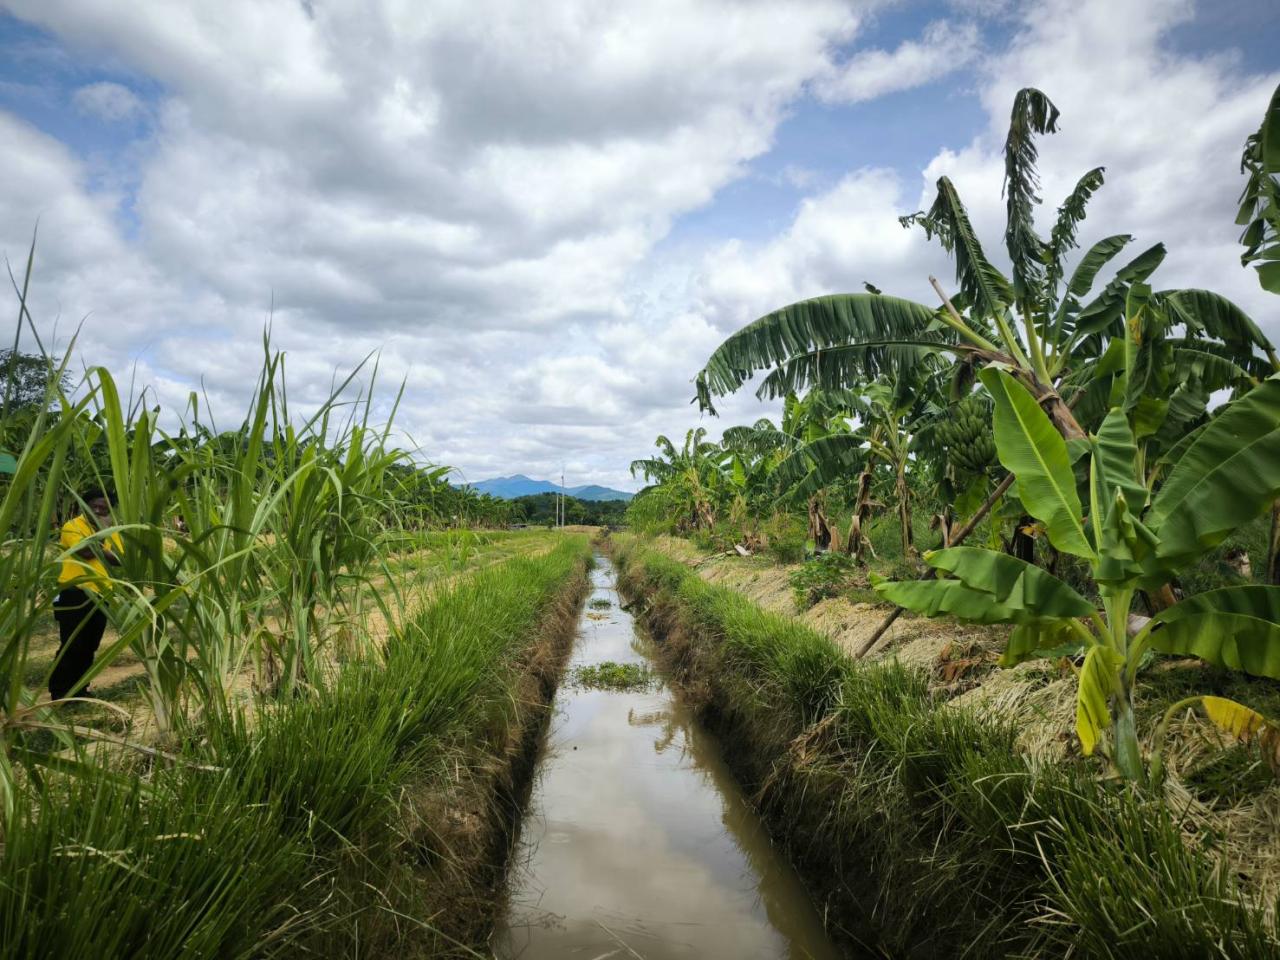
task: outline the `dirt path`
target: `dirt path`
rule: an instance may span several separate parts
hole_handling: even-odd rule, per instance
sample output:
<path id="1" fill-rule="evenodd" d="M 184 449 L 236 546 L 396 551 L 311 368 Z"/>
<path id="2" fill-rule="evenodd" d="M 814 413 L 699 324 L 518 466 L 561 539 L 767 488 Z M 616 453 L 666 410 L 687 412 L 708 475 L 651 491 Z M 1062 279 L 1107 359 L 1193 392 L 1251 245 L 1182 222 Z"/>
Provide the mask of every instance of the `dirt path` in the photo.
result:
<path id="1" fill-rule="evenodd" d="M 869 638 L 891 609 L 890 605 L 856 602 L 843 598 L 826 598 L 805 611 L 797 611 L 789 576 L 802 565 L 780 565 L 766 557 L 713 556 L 697 550 L 689 541 L 671 537 L 657 537 L 653 545 L 669 556 L 696 568 L 703 579 L 727 587 L 748 597 L 764 609 L 782 616 L 793 617 L 827 636 L 851 655 Z M 892 653 L 905 661 L 926 666 L 948 645 L 960 641 L 1003 640 L 998 631 L 905 616 L 899 618 L 888 632 L 877 657 Z"/>

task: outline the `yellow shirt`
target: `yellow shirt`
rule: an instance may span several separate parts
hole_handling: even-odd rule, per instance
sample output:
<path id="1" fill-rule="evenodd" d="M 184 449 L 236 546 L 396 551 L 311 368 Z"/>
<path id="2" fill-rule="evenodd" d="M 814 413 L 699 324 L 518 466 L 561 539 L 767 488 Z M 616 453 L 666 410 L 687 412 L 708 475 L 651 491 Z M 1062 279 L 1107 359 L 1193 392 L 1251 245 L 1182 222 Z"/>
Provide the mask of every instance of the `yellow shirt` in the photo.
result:
<path id="1" fill-rule="evenodd" d="M 59 577 L 59 587 L 72 585 L 99 593 L 101 586 L 110 582 L 104 562 L 97 558 L 85 561 L 71 553 L 63 560 Z M 83 514 L 65 523 L 61 528 L 60 545 L 64 550 L 71 550 L 96 533 L 96 529 Z M 101 548 L 110 550 L 118 556 L 123 552 L 123 546 L 118 533 L 98 541 Z M 86 576 L 94 579 L 84 580 Z"/>

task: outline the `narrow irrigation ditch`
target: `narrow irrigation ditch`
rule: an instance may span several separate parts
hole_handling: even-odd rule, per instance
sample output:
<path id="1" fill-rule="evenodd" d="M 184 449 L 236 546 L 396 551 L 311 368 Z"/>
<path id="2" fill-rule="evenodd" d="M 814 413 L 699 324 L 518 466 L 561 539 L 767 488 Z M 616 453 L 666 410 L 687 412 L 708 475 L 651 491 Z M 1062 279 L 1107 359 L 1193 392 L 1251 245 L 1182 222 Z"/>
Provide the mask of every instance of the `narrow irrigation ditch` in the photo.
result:
<path id="1" fill-rule="evenodd" d="M 495 934 L 497 956 L 525 960 L 571 957 L 718 958 L 785 958 L 824 960 L 842 955 L 825 935 L 821 919 L 797 875 L 777 850 L 720 755 L 719 746 L 682 700 L 647 668 L 656 660 L 653 647 L 619 599 L 612 562 L 597 556 L 590 601 L 584 609 L 570 666 L 555 698 L 552 723 L 540 751 L 532 793 L 514 857 L 507 914 Z"/>

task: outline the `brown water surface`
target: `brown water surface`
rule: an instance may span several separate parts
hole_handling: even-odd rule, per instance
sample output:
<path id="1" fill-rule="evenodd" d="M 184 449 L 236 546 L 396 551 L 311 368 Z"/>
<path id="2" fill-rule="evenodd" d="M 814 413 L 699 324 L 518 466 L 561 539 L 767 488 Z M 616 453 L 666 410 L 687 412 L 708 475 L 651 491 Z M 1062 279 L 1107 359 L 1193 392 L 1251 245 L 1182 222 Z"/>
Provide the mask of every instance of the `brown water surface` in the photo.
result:
<path id="1" fill-rule="evenodd" d="M 691 958 L 777 958 L 824 960 L 841 956 L 825 936 L 819 917 L 790 865 L 776 852 L 719 755 L 717 745 L 669 691 L 623 692 L 576 688 L 569 674 L 555 701 L 555 716 L 539 761 L 539 771 L 514 860 L 508 915 L 494 938 L 497 956 L 522 960 L 632 958 L 671 960 Z M 606 558 L 597 557 L 591 600 L 607 599 L 613 604 L 608 611 L 585 608 L 570 668 L 605 661 L 650 663 L 646 644 L 616 593 L 613 569 Z"/>

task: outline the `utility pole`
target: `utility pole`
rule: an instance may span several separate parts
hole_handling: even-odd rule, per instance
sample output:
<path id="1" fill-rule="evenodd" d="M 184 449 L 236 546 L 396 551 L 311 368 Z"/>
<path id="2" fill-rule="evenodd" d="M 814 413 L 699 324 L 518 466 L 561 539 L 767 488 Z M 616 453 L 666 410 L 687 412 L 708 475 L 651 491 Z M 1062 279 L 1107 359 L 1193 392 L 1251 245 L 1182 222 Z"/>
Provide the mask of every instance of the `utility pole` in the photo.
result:
<path id="1" fill-rule="evenodd" d="M 560 490 L 559 524 L 562 528 L 565 524 L 565 495 L 564 472 L 564 466 L 562 462 Z"/>

